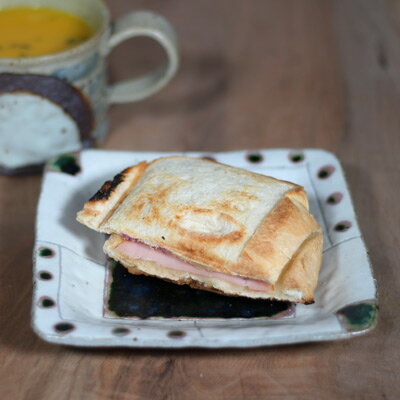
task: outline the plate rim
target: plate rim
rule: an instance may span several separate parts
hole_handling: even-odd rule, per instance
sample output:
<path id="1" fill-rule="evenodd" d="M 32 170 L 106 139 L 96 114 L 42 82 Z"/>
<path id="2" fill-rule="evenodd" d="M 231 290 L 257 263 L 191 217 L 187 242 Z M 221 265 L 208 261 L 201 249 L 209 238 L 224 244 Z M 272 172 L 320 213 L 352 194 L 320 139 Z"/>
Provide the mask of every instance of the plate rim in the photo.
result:
<path id="1" fill-rule="evenodd" d="M 315 335 L 311 334 L 302 334 L 296 337 L 286 336 L 286 340 L 261 341 L 248 339 L 245 344 L 237 345 L 233 339 L 226 343 L 218 343 L 211 340 L 197 340 L 197 344 L 192 341 L 172 339 L 156 341 L 154 345 L 148 345 L 139 341 L 128 341 L 126 337 L 111 336 L 107 339 L 94 341 L 89 338 L 84 339 L 73 334 L 63 334 L 46 331 L 38 322 L 37 296 L 38 292 L 37 267 L 37 244 L 44 241 L 38 239 L 38 214 L 37 214 L 33 261 L 33 280 L 34 286 L 31 313 L 31 325 L 35 333 L 44 340 L 53 343 L 64 344 L 82 347 L 120 347 L 169 348 L 195 347 L 206 348 L 238 348 L 268 346 L 296 343 L 316 342 L 345 339 L 368 333 L 374 329 L 378 320 L 378 313 L 377 287 L 371 263 L 367 253 L 369 273 L 372 278 L 374 287 L 374 297 L 359 303 L 371 302 L 375 308 L 373 316 L 367 325 L 357 329 L 337 331 L 331 333 L 327 332 Z M 273 149 L 239 150 L 216 152 L 207 151 L 193 152 L 164 152 L 88 149 L 68 154 L 80 160 L 85 153 L 115 153 L 121 153 L 144 156 L 149 155 L 155 155 L 159 156 L 175 154 L 182 155 L 208 156 L 241 154 L 248 159 L 249 154 L 261 154 L 275 152 L 285 152 L 289 154 L 295 152 L 303 154 L 318 153 L 335 162 L 343 178 L 345 189 L 349 195 L 351 207 L 354 214 L 355 224 L 359 227 L 350 190 L 341 164 L 336 155 L 326 150 L 313 148 L 307 149 L 275 148 Z M 46 166 L 42 181 L 42 185 L 37 208 L 39 210 L 40 205 L 47 174 L 56 172 L 53 167 L 54 163 L 60 156 L 49 161 Z M 128 317 L 129 323 L 123 322 L 118 318 L 114 325 L 132 325 L 133 319 Z M 366 251 L 365 244 L 361 232 L 359 238 Z M 173 319 L 175 324 L 180 319 Z M 198 321 L 198 318 L 193 318 L 192 321 Z M 144 321 L 139 319 L 134 321 Z"/>

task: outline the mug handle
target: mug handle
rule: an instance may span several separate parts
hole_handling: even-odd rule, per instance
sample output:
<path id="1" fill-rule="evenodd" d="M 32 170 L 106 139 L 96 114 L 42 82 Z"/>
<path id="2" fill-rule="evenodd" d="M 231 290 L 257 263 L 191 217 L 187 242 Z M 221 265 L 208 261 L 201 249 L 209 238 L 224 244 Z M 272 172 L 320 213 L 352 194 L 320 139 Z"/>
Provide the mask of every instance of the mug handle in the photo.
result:
<path id="1" fill-rule="evenodd" d="M 172 78 L 176 73 L 179 63 L 179 57 L 176 33 L 170 23 L 164 18 L 159 15 L 146 11 L 139 11 L 126 14 L 116 20 L 113 25 L 112 31 L 107 44 L 107 54 L 114 47 L 123 41 L 133 37 L 144 36 L 152 38 L 158 42 L 165 50 L 167 57 L 167 61 L 159 68 L 143 76 L 111 85 L 108 89 L 108 103 L 115 103 L 135 102 L 146 98 L 162 89 Z"/>

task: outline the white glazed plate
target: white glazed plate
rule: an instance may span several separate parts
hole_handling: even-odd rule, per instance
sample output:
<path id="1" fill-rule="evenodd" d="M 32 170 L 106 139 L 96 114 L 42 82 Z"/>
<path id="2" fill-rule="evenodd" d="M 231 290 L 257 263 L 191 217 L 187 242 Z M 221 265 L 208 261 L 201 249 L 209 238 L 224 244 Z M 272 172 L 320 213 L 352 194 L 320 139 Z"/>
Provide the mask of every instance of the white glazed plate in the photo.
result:
<path id="1" fill-rule="evenodd" d="M 152 319 L 122 318 L 105 312 L 110 276 L 102 249 L 105 237 L 81 225 L 75 219 L 76 213 L 101 185 L 126 167 L 142 161 L 179 153 L 160 153 L 89 150 L 61 156 L 48 163 L 44 176 L 38 208 L 33 272 L 35 285 L 32 312 L 32 321 L 35 332 L 46 341 L 69 345 L 84 346 L 169 347 L 247 347 L 340 339 L 367 332 L 375 326 L 377 317 L 376 289 L 366 249 L 359 230 L 350 195 L 340 164 L 334 155 L 322 150 L 276 150 L 243 151 L 216 153 L 184 153 L 191 156 L 209 157 L 226 164 L 297 183 L 305 187 L 309 197 L 311 211 L 323 228 L 325 241 L 323 263 L 315 296 L 315 303 L 311 305 L 296 305 L 294 314 L 277 318 L 158 318 Z"/>

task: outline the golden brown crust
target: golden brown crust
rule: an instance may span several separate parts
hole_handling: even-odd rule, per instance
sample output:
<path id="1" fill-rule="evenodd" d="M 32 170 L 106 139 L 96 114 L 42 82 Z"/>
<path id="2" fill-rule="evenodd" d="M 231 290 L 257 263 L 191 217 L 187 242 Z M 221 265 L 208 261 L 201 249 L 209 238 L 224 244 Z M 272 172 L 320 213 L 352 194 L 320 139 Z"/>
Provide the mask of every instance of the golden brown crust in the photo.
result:
<path id="1" fill-rule="evenodd" d="M 84 207 L 77 215 L 77 220 L 90 228 L 101 231 L 101 225 L 105 223 L 115 210 L 123 201 L 140 178 L 149 164 L 142 162 L 134 166 L 127 168 L 115 176 L 112 181 L 106 181 L 98 191 L 85 203 Z"/>
<path id="2" fill-rule="evenodd" d="M 286 197 L 290 199 L 295 203 L 297 202 L 301 204 L 308 212 L 309 208 L 309 205 L 307 195 L 303 187 L 297 186 L 292 190 L 286 193 Z"/>
<path id="3" fill-rule="evenodd" d="M 190 212 L 192 215 L 196 215 L 202 217 L 212 216 L 215 214 L 214 210 L 187 206 L 179 208 L 181 209 L 181 213 L 177 215 L 174 219 L 168 222 L 169 227 L 173 229 L 183 237 L 187 237 L 188 236 L 194 239 L 200 240 L 207 243 L 214 244 L 225 242 L 236 242 L 242 239 L 246 227 L 242 224 L 238 224 L 236 220 L 231 216 L 223 211 L 219 212 L 219 218 L 232 226 L 235 226 L 236 229 L 224 234 L 209 233 L 197 232 L 183 228 L 182 223 L 186 212 Z"/>
<path id="4" fill-rule="evenodd" d="M 237 266 L 237 259 L 245 244 L 251 236 L 262 218 L 287 191 L 304 190 L 299 186 L 272 178 L 212 162 L 184 157 L 168 157 L 153 161 L 148 167 L 135 188 L 135 192 L 130 194 L 108 221 L 102 225 L 102 231 L 110 233 L 122 233 L 139 238 L 146 243 L 167 248 L 172 253 L 202 265 L 206 269 L 228 273 Z"/>
<path id="5" fill-rule="evenodd" d="M 245 246 L 238 262 L 238 267 L 234 271 L 240 275 L 249 276 L 256 279 L 267 279 L 270 283 L 275 284 L 279 278 L 283 269 L 310 234 L 321 229 L 309 212 L 304 207 L 296 205 L 287 194 L 271 212 L 263 220 L 257 230 Z M 314 268 L 319 269 L 319 265 L 313 265 Z"/>
<path id="6" fill-rule="evenodd" d="M 282 272 L 277 285 L 283 292 L 298 291 L 303 292 L 302 302 L 310 303 L 314 301 L 313 294 L 317 285 L 320 266 L 322 262 L 322 256 L 323 236 L 321 230 L 314 232 L 305 240 Z"/>
<path id="7" fill-rule="evenodd" d="M 321 262 L 322 244 L 322 234 L 319 226 L 309 212 L 306 193 L 301 186 L 213 162 L 185 157 L 167 157 L 148 163 L 142 163 L 128 169 L 103 186 L 78 215 L 78 220 L 90 227 L 103 232 L 114 234 L 107 243 L 109 255 L 119 260 L 127 267 L 132 267 L 132 261 L 109 249 L 118 245 L 118 235 L 128 235 L 150 245 L 163 247 L 179 258 L 205 270 L 262 280 L 274 286 L 274 290 L 297 292 L 298 301 L 312 301 L 312 293 L 316 285 Z M 303 264 L 307 259 L 307 269 Z M 141 268 L 142 273 L 146 273 L 146 269 Z"/>

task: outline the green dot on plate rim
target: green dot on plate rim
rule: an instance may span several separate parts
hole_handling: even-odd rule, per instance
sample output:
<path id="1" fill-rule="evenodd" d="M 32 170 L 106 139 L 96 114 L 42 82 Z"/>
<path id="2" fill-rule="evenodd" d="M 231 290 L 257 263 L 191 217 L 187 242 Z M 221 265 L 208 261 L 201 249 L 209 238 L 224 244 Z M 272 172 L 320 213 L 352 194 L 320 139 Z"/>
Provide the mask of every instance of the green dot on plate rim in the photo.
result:
<path id="1" fill-rule="evenodd" d="M 130 330 L 128 328 L 124 328 L 122 327 L 120 328 L 114 328 L 112 331 L 113 334 L 118 336 L 122 336 L 126 335 L 130 333 Z"/>
<path id="2" fill-rule="evenodd" d="M 263 155 L 260 153 L 248 153 L 246 157 L 249 162 L 254 163 L 259 163 L 263 161 Z"/>
<path id="3" fill-rule="evenodd" d="M 52 249 L 44 247 L 43 247 L 39 249 L 39 256 L 44 257 L 50 257 L 54 256 L 54 251 Z"/>
<path id="4" fill-rule="evenodd" d="M 53 278 L 52 274 L 46 271 L 40 271 L 39 274 L 39 278 L 42 280 L 51 280 Z"/>
<path id="5" fill-rule="evenodd" d="M 39 305 L 43 308 L 50 308 L 54 306 L 55 304 L 54 300 L 48 297 L 44 297 L 39 301 Z"/>
<path id="6" fill-rule="evenodd" d="M 338 232 L 344 232 L 350 229 L 352 225 L 353 224 L 349 221 L 341 221 L 335 225 L 334 230 Z"/>
<path id="7" fill-rule="evenodd" d="M 59 333 L 68 333 L 72 331 L 76 327 L 72 324 L 67 322 L 60 322 L 62 323 L 57 323 L 54 327 L 55 331 Z"/>
<path id="8" fill-rule="evenodd" d="M 294 152 L 289 154 L 289 158 L 292 162 L 297 163 L 303 161 L 305 158 L 304 153 L 300 152 Z"/>
<path id="9" fill-rule="evenodd" d="M 187 335 L 186 334 L 184 331 L 179 330 L 175 330 L 173 331 L 169 331 L 167 336 L 173 339 L 180 339 Z"/>

